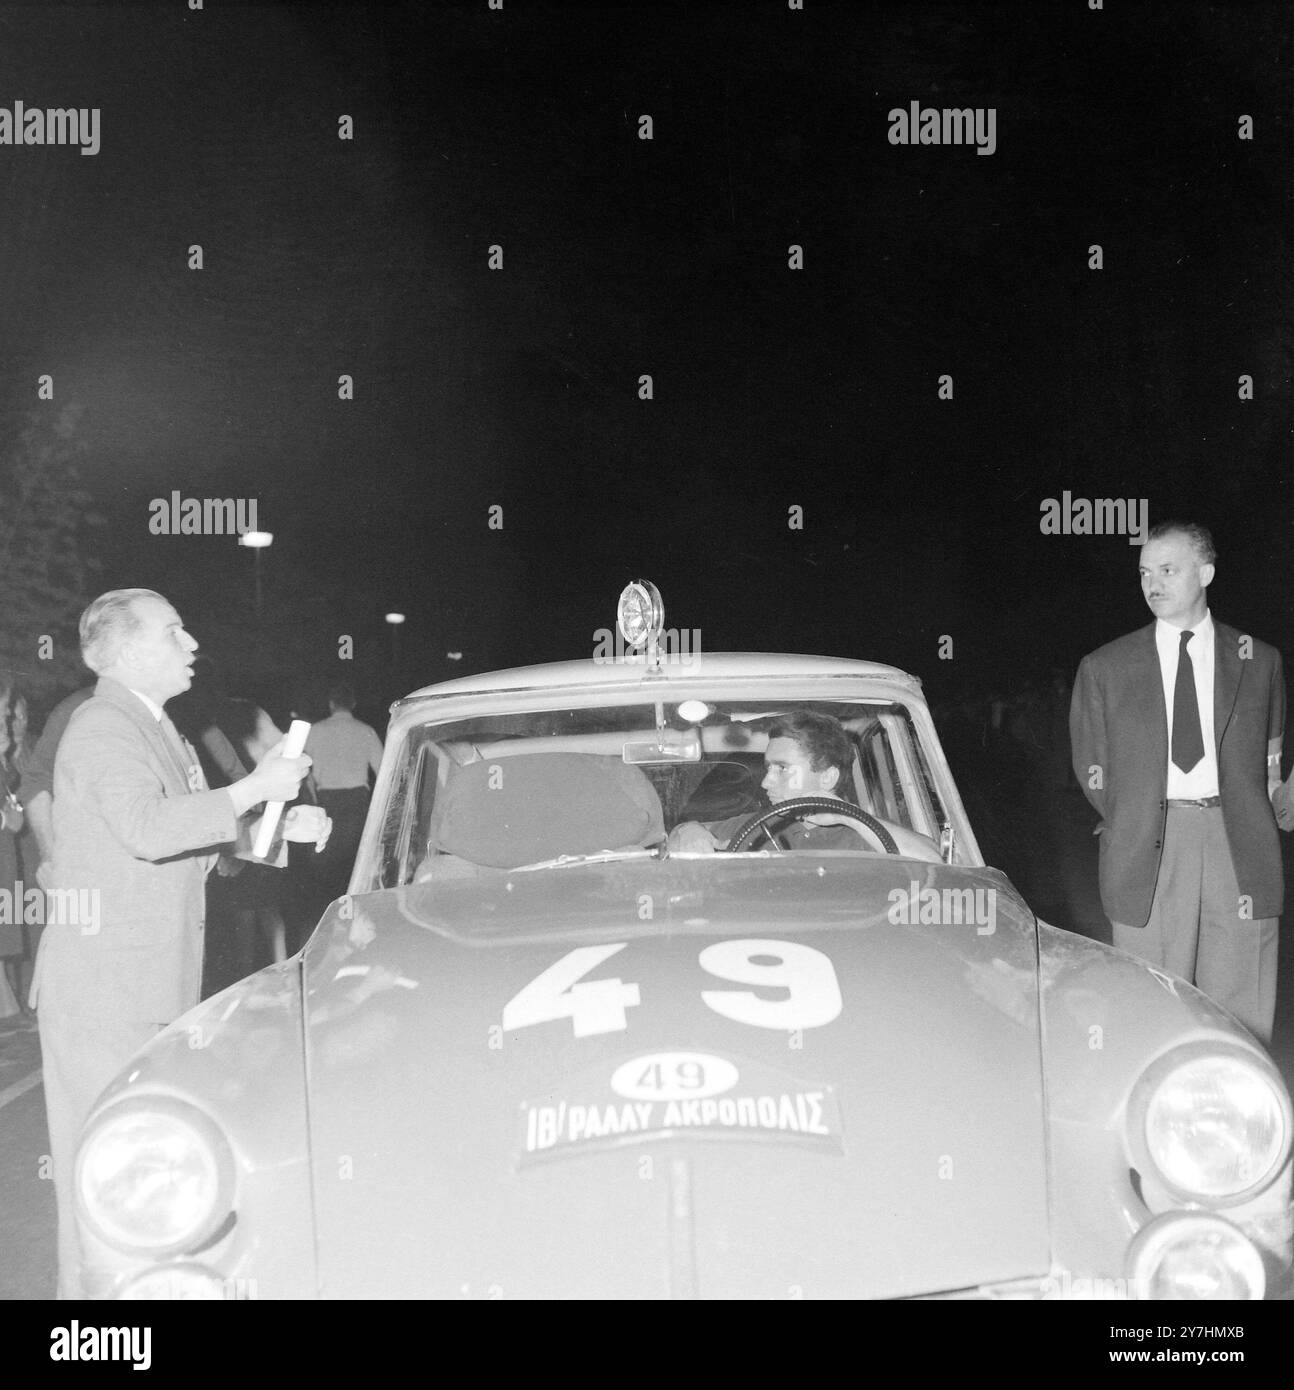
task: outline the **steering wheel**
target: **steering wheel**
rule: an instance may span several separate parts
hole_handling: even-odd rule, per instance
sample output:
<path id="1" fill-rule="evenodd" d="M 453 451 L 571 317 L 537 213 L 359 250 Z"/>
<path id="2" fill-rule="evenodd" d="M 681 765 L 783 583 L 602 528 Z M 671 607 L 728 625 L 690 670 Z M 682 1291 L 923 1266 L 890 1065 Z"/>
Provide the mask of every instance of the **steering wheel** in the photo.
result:
<path id="1" fill-rule="evenodd" d="M 861 823 L 880 844 L 886 854 L 899 854 L 897 843 L 882 823 L 856 805 L 833 798 L 821 797 L 799 797 L 781 802 L 753 815 L 735 832 L 724 852 L 740 852 L 751 848 L 756 832 L 762 830 L 775 845 L 772 833 L 765 828 L 768 823 L 789 816 L 797 819 L 807 815 L 823 813 L 842 815 Z"/>

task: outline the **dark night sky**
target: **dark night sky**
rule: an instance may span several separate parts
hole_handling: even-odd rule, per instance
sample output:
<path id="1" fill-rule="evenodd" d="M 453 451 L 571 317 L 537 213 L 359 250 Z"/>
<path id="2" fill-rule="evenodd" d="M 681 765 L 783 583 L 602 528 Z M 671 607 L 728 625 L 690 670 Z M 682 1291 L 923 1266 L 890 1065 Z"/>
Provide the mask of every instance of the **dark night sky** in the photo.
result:
<path id="1" fill-rule="evenodd" d="M 1039 535 L 1039 501 L 1053 495 L 1148 497 L 1152 520 L 1184 511 L 1214 526 L 1221 555 L 1215 612 L 1289 650 L 1294 284 L 1291 219 L 1294 12 L 1287 5 L 1171 3 L 881 4 L 541 4 L 261 5 L 0 5 L 0 105 L 101 107 L 102 151 L 0 146 L 0 454 L 34 408 L 37 375 L 54 373 L 57 406 L 77 402 L 95 502 L 112 523 L 92 533 L 103 584 L 150 584 L 174 599 L 198 637 L 258 692 L 327 666 L 341 631 L 355 634 L 369 703 L 461 671 L 588 655 L 624 581 L 641 573 L 662 587 L 670 623 L 700 629 L 705 648 L 819 651 L 894 661 L 944 693 L 1026 678 L 1148 620 L 1126 539 Z M 271 614 L 259 631 L 249 622 L 250 558 L 228 539 L 149 536 L 148 502 L 170 494 L 253 497 L 275 543 L 264 560 Z M 891 146 L 887 111 L 910 103 L 997 108 L 997 150 Z M 399 671 L 388 669 L 381 611 L 408 612 Z M 1237 400 L 1239 373 L 1254 375 L 1256 400 Z M 957 642 L 953 663 L 935 660 L 941 633 Z M 789 243 L 804 245 L 805 270 L 787 270 Z M 354 375 L 355 400 L 336 399 L 340 373 Z M 355 140 L 336 139 L 340 113 L 355 117 Z M 1239 114 L 1254 116 L 1255 140 L 1237 140 Z M 1086 268 L 1091 242 L 1104 246 L 1106 269 Z M 954 401 L 935 398 L 942 372 L 955 379 Z M 655 400 L 636 398 L 642 372 L 654 376 Z M 504 269 L 487 270 L 489 244 L 504 246 Z M 203 271 L 186 268 L 191 242 L 204 247 Z M 790 505 L 804 507 L 804 531 L 787 530 Z M 503 531 L 486 528 L 489 505 L 504 507 Z M 652 114 L 654 139 L 637 139 L 639 114 Z"/>

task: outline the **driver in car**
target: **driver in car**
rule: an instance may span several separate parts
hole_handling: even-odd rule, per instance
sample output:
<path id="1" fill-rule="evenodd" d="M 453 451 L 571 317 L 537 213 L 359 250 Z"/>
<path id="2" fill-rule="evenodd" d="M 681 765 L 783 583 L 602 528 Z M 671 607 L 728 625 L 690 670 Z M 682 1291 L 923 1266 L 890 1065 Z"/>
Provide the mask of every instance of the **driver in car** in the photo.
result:
<path id="1" fill-rule="evenodd" d="M 762 787 L 773 805 L 804 797 L 846 800 L 839 789 L 851 785 L 854 749 L 843 726 L 831 716 L 808 711 L 797 711 L 777 718 L 769 727 Z M 814 813 L 792 822 L 778 836 L 790 850 L 876 850 L 880 848 L 860 822 L 844 815 Z M 712 823 L 682 822 L 667 837 L 671 851 L 709 853 L 726 848 L 733 835 L 751 817 L 749 813 Z M 938 849 L 928 837 L 875 816 L 894 838 L 900 855 L 939 863 Z"/>

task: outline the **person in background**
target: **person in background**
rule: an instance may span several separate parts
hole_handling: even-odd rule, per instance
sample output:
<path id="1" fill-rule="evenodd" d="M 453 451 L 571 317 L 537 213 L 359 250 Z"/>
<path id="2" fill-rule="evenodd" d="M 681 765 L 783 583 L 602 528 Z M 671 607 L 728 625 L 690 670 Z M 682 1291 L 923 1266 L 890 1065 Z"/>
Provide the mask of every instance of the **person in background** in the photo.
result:
<path id="1" fill-rule="evenodd" d="M 29 708 L 26 696 L 16 689 L 13 695 L 13 706 L 11 735 L 12 745 L 12 757 L 20 777 L 24 776 L 34 754 L 35 738 L 30 734 L 29 721 Z"/>
<path id="2" fill-rule="evenodd" d="M 257 861 L 245 836 L 236 847 L 221 854 L 214 873 L 208 880 L 209 907 L 218 898 L 219 910 L 209 922 L 203 986 L 204 998 L 272 962 L 286 959 L 286 933 L 284 911 L 287 891 L 286 858 L 281 865 Z M 234 775 L 219 784 L 224 786 L 246 774 L 285 736 L 265 710 L 249 700 L 225 696 L 213 723 L 202 733 L 203 745 L 219 754 L 222 741 L 234 759 Z"/>
<path id="3" fill-rule="evenodd" d="M 312 726 L 305 749 L 312 762 L 319 803 L 334 823 L 328 846 L 317 863 L 321 885 L 331 899 L 344 894 L 362 834 L 370 793 L 369 774 L 376 776 L 382 758 L 382 742 L 372 727 L 354 718 L 355 691 L 348 682 L 338 682 L 329 691 L 330 716 Z"/>
<path id="4" fill-rule="evenodd" d="M 25 952 L 23 918 L 24 899 L 19 870 L 18 835 L 24 824 L 23 809 L 16 794 L 19 778 L 15 757 L 16 743 L 14 732 L 16 702 L 11 685 L 4 683 L 0 685 L 0 914 L 0 955 L 4 972 L 0 979 L 0 1019 L 14 1017 L 26 1012 L 22 1002 L 21 969 Z"/>
<path id="5" fill-rule="evenodd" d="M 272 961 L 286 958 L 286 935 L 281 904 L 288 893 L 285 866 L 258 860 L 245 841 L 222 848 L 214 870 L 206 882 L 207 913 L 202 990 L 204 999 Z M 192 686 L 169 705 L 179 728 L 193 744 L 209 787 L 227 787 L 242 779 L 283 735 L 264 710 L 252 702 L 225 694 L 213 662 L 202 653 L 194 657 Z M 299 846 L 312 857 L 316 846 Z M 301 792 L 311 783 L 308 773 Z"/>
<path id="6" fill-rule="evenodd" d="M 59 744 L 74 711 L 94 694 L 94 685 L 87 685 L 62 699 L 50 713 L 23 776 L 23 790 L 28 826 L 36 845 L 37 859 L 31 873 L 41 887 L 47 886 L 48 868 L 53 858 L 53 822 L 52 803 L 54 764 Z"/>
<path id="7" fill-rule="evenodd" d="M 26 825 L 19 844 L 24 880 L 29 887 L 48 888 L 49 866 L 53 857 L 53 785 L 54 765 L 59 743 L 74 711 L 94 693 L 94 685 L 87 685 L 65 697 L 51 711 L 23 769 L 22 788 Z M 45 923 L 27 922 L 26 926 L 28 970 L 33 972 Z"/>

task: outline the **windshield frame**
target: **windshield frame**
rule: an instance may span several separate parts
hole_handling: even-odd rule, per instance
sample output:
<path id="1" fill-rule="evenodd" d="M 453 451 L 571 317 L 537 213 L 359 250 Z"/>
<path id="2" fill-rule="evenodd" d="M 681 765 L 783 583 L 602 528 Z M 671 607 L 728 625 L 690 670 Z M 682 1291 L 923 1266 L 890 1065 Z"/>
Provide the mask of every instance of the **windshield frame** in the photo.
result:
<path id="1" fill-rule="evenodd" d="M 651 676 L 638 671 L 580 684 L 548 684 L 530 689 L 511 687 L 493 691 L 429 693 L 393 705 L 384 754 L 350 881 L 350 893 L 381 890 L 386 859 L 383 832 L 389 818 L 403 823 L 405 836 L 413 820 L 412 797 L 406 796 L 396 818 L 391 796 L 413 784 L 409 740 L 429 723 L 443 724 L 502 715 L 622 705 L 673 704 L 690 699 L 733 705 L 744 703 L 888 703 L 902 707 L 923 750 L 933 788 L 955 835 L 953 865 L 985 865 L 918 683 L 910 677 L 891 678 L 819 673 L 706 677 L 702 674 Z"/>

